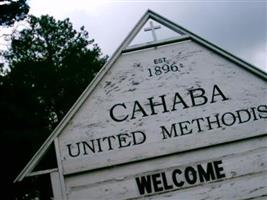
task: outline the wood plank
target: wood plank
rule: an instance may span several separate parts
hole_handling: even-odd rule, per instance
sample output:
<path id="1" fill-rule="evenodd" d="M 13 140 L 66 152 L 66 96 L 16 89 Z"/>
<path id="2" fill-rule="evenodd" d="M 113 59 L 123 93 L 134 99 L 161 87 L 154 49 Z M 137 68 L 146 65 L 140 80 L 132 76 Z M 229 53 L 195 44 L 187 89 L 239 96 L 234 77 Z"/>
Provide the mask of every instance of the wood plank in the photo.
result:
<path id="1" fill-rule="evenodd" d="M 218 182 L 201 186 L 194 188 L 187 189 L 183 191 L 177 191 L 170 193 L 155 196 L 148 198 L 151 200 L 173 200 L 177 199 L 190 200 L 205 200 L 224 199 L 235 200 L 256 199 L 261 198 L 266 199 L 267 193 L 266 194 L 267 188 L 267 175 L 266 171 L 262 173 L 240 177 L 235 179 L 231 179 L 226 181 Z M 265 196 L 264 198 L 261 196 Z"/>
<path id="2" fill-rule="evenodd" d="M 52 185 L 53 197 L 54 200 L 60 200 L 64 199 L 64 195 L 62 194 L 61 187 L 60 176 L 58 172 L 59 171 L 54 171 L 50 173 L 51 185 Z"/>
<path id="3" fill-rule="evenodd" d="M 122 54 L 115 63 L 111 70 L 102 79 L 59 137 L 59 141 L 64 174 L 69 174 L 84 171 L 171 154 L 177 152 L 181 152 L 227 142 L 234 141 L 266 134 L 267 126 L 267 107 L 266 103 L 267 85 L 265 81 L 261 79 L 193 41 L 184 41 L 179 43 L 166 45 Z M 169 64 L 168 72 L 164 72 L 162 67 Z M 157 75 L 157 65 L 161 66 L 161 74 Z"/>
<path id="4" fill-rule="evenodd" d="M 105 169 L 74 176 L 69 176 L 65 178 L 68 195 L 68 200 L 90 199 L 108 200 L 137 199 L 147 197 L 150 199 L 172 199 L 183 196 L 183 199 L 205 199 L 207 194 L 203 191 L 210 191 L 210 199 L 217 197 L 215 192 L 222 195 L 217 198 L 230 199 L 241 199 L 247 197 L 258 197 L 262 195 L 267 195 L 266 185 L 267 157 L 267 136 L 260 138 L 209 148 L 182 154 L 178 154 L 148 161 L 115 167 L 116 168 Z M 175 169 L 180 169 L 183 173 L 187 167 L 193 167 L 197 171 L 199 164 L 205 168 L 208 163 L 214 161 L 223 161 L 218 167 L 222 167 L 221 173 L 226 177 L 211 179 L 207 181 L 201 182 L 199 176 L 197 180 L 194 184 L 187 183 L 183 175 L 178 175 L 178 180 L 186 183 L 181 187 L 176 187 L 173 183 L 172 174 Z M 138 188 L 137 178 L 153 176 L 160 173 L 156 179 L 160 182 L 157 187 L 163 188 L 163 191 L 155 191 L 152 183 L 152 192 L 145 192 L 145 194 L 141 194 Z M 166 189 L 162 176 L 163 172 L 169 186 L 173 184 L 173 188 Z M 236 190 L 236 197 L 234 193 Z"/>
<path id="5" fill-rule="evenodd" d="M 27 175 L 28 177 L 33 176 L 37 176 L 47 174 L 49 174 L 58 170 L 57 168 L 55 168 L 51 169 L 43 170 L 39 171 L 35 171 Z"/>
<path id="6" fill-rule="evenodd" d="M 60 160 L 61 155 L 60 152 L 59 147 L 59 143 L 58 138 L 55 138 L 54 143 L 56 155 L 57 161 L 58 171 L 57 178 L 60 180 L 58 180 L 60 185 L 61 193 L 60 199 L 63 200 L 67 200 L 66 193 L 65 181 L 63 173 L 63 169 L 62 164 Z M 57 187 L 56 190 L 58 190 Z"/>

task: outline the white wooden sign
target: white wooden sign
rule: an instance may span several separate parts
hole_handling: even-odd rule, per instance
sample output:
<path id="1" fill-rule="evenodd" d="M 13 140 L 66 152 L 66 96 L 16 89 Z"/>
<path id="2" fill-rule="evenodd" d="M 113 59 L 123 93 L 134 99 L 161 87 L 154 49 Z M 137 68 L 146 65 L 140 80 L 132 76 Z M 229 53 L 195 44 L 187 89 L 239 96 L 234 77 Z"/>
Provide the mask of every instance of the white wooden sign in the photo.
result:
<path id="1" fill-rule="evenodd" d="M 243 141 L 215 147 L 211 147 L 192 152 L 168 156 L 148 161 L 120 166 L 68 177 L 66 179 L 67 195 L 69 200 L 97 200 L 95 199 L 108 200 L 143 199 L 146 197 L 149 199 L 164 199 L 173 200 L 177 199 L 192 200 L 207 199 L 205 200 L 224 199 L 238 200 L 243 199 L 259 199 L 266 195 L 267 185 L 267 149 L 266 145 L 267 141 L 267 137 L 265 136 L 260 138 Z"/>
<path id="2" fill-rule="evenodd" d="M 139 22 L 115 54 L 81 96 L 63 120 L 16 179 L 20 181 L 31 173 L 52 142 L 54 141 L 59 168 L 50 172 L 55 199 L 74 200 L 120 200 L 141 199 L 162 200 L 237 199 L 264 199 L 267 195 L 267 75 L 254 67 L 156 14 L 149 10 Z M 137 47 L 127 47 L 141 28 L 150 18 L 179 33 L 181 37 L 163 42 L 157 41 L 155 30 L 161 27 L 150 22 L 150 29 L 153 34 L 153 42 Z"/>
<path id="3" fill-rule="evenodd" d="M 248 72 L 239 66 L 195 42 L 190 40 L 122 54 L 96 87 L 59 137 L 61 159 L 63 164 L 64 174 L 68 174 L 124 163 L 160 156 L 237 140 L 264 134 L 266 133 L 267 109 L 266 101 L 267 85 L 265 81 Z"/>

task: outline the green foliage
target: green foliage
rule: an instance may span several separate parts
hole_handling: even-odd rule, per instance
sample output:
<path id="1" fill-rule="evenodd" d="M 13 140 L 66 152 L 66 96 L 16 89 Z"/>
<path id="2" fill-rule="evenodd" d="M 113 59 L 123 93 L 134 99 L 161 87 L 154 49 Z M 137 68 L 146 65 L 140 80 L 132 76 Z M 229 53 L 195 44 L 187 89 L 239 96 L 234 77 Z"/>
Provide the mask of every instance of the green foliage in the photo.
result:
<path id="1" fill-rule="evenodd" d="M 15 21 L 19 21 L 24 19 L 27 15 L 29 11 L 29 7 L 25 0 L 0 0 L 0 26 L 9 26 L 13 24 L 14 24 Z"/>
<path id="2" fill-rule="evenodd" d="M 44 140 L 46 139 L 53 129 L 71 107 L 105 62 L 108 57 L 101 57 L 101 50 L 93 41 L 88 39 L 88 32 L 82 27 L 78 32 L 74 29 L 69 19 L 58 21 L 49 16 L 42 16 L 38 18 L 31 15 L 28 19 L 28 28 L 21 31 L 19 35 L 13 36 L 11 43 L 11 48 L 4 54 L 8 62 L 10 70 L 5 76 L 0 76 L 0 112 L 1 130 L 1 148 L 6 149 L 12 147 L 19 157 L 14 161 L 7 156 L 8 165 L 16 166 L 12 173 L 15 173 L 9 179 L 14 177 L 18 173 Z"/>
<path id="3" fill-rule="evenodd" d="M 57 21 L 53 18 L 48 16 L 43 16 L 39 18 L 32 16 L 29 19 L 29 28 L 22 30 L 19 36 L 12 38 L 11 49 L 5 55 L 10 64 L 11 71 L 7 76 L 8 82 L 14 87 L 13 90 L 19 90 L 15 93 L 19 94 L 23 91 L 31 96 L 31 108 L 34 104 L 38 108 L 34 118 L 39 119 L 51 129 L 66 112 L 89 83 L 97 72 L 105 62 L 105 58 L 100 58 L 101 52 L 97 45 L 93 44 L 94 40 L 88 40 L 88 33 L 84 30 L 83 26 L 79 32 L 75 31 L 72 25 L 68 19 L 61 21 Z M 92 48 L 88 47 L 92 44 Z"/>

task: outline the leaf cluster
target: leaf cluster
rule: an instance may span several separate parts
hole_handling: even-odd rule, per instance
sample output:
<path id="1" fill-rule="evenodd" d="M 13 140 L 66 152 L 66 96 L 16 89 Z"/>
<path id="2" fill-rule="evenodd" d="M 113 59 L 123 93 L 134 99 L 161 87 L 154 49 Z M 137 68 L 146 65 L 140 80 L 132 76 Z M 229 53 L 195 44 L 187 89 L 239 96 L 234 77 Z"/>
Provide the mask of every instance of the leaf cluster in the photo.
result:
<path id="1" fill-rule="evenodd" d="M 0 26 L 9 26 L 15 23 L 15 21 L 19 21 L 25 19 L 29 11 L 29 7 L 25 0 L 0 0 Z"/>
<path id="2" fill-rule="evenodd" d="M 107 56 L 102 56 L 101 50 L 89 36 L 88 32 L 82 27 L 78 31 L 74 29 L 72 24 L 69 19 L 61 20 L 57 20 L 47 15 L 42 17 L 29 16 L 27 28 L 23 29 L 18 35 L 13 35 L 12 37 L 10 49 L 4 53 L 9 69 L 5 75 L 0 76 L 0 106 L 1 138 L 0 147 L 2 152 L 11 147 L 16 154 L 16 160 L 10 151 L 4 159 L 8 164 L 7 171 L 12 170 L 6 178 L 5 182 L 10 182 L 18 173 L 37 149 L 67 112 L 106 61 Z"/>
<path id="3" fill-rule="evenodd" d="M 56 21 L 53 17 L 47 16 L 35 17 L 30 15 L 29 20 L 29 27 L 21 31 L 19 36 L 13 36 L 10 50 L 4 54 L 9 63 L 11 72 L 6 77 L 9 85 L 16 96 L 31 95 L 31 104 L 34 103 L 38 108 L 35 114 L 37 118 L 46 121 L 46 125 L 50 128 L 61 119 L 66 112 L 89 83 L 97 72 L 105 62 L 106 57 L 101 58 L 101 49 L 93 41 L 88 39 L 88 33 L 82 26 L 80 31 L 76 31 L 68 19 Z M 41 114 L 38 109 L 42 110 Z"/>

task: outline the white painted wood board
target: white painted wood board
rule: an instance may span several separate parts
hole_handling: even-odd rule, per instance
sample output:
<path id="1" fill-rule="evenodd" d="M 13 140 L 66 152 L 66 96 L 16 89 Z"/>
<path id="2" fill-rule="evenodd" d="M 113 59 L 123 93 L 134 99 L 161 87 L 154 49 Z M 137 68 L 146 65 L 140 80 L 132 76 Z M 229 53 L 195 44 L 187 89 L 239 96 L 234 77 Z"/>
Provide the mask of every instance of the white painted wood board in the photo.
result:
<path id="1" fill-rule="evenodd" d="M 214 199 L 239 199 L 262 198 L 267 196 L 267 135 L 262 137 L 210 147 L 184 153 L 180 153 L 150 160 L 128 164 L 118 166 L 90 172 L 65 177 L 67 196 L 69 200 L 115 200 L 138 199 L 151 199 L 172 200 L 181 199 L 185 200 Z M 172 182 L 170 174 L 174 169 L 179 169 L 183 170 L 186 166 L 191 166 L 195 168 L 198 164 L 204 165 L 209 162 L 218 160 L 223 162 L 220 166 L 224 169 L 220 171 L 226 175 L 222 178 L 201 183 L 198 181 L 191 185 L 186 183 L 181 187 L 175 187 L 172 189 L 148 193 L 141 195 L 136 182 L 136 177 L 146 176 L 158 173 L 165 173 L 169 184 L 173 183 Z M 184 180 L 183 175 L 179 175 L 178 180 L 180 181 Z M 163 187 L 162 178 L 158 185 Z"/>
<path id="2" fill-rule="evenodd" d="M 146 159 L 223 143 L 266 134 L 267 130 L 267 104 L 267 84 L 264 80 L 197 43 L 188 40 L 180 42 L 122 54 L 96 87 L 63 131 L 59 137 L 59 145 L 64 174 L 69 174 Z M 163 67 L 166 63 L 174 68 L 167 73 L 150 76 L 150 72 L 154 72 L 155 66 Z M 162 103 L 162 97 L 165 101 L 166 109 L 162 105 L 154 107 L 154 115 L 151 109 L 149 99 L 155 103 Z M 189 93 L 194 90 L 194 96 L 206 96 L 194 98 L 195 106 Z M 91 151 L 85 144 L 90 145 L 94 142 L 95 152 Z M 217 115 L 220 122 L 220 127 L 215 123 L 209 123 L 208 119 L 212 121 L 217 120 Z M 172 125 L 176 127 L 177 134 L 174 138 L 174 132 L 171 132 Z M 172 136 L 163 135 L 163 126 Z M 117 121 L 111 118 L 112 107 L 114 117 Z M 195 121 L 200 118 L 204 119 L 199 121 L 200 125 Z M 140 112 L 140 105 L 145 112 Z M 174 65 L 179 67 L 176 72 Z M 185 104 L 181 104 L 181 97 Z M 203 103 L 206 97 L 207 103 Z M 174 102 L 177 103 L 174 110 Z M 180 98 L 176 97 L 179 92 Z M 119 149 L 120 145 L 125 147 Z M 157 63 L 163 60 L 163 63 Z"/>
<path id="3" fill-rule="evenodd" d="M 60 200 L 64 199 L 64 195 L 62 193 L 60 180 L 60 176 L 58 171 L 54 171 L 50 173 L 51 185 L 52 185 L 53 195 L 54 200 Z"/>

